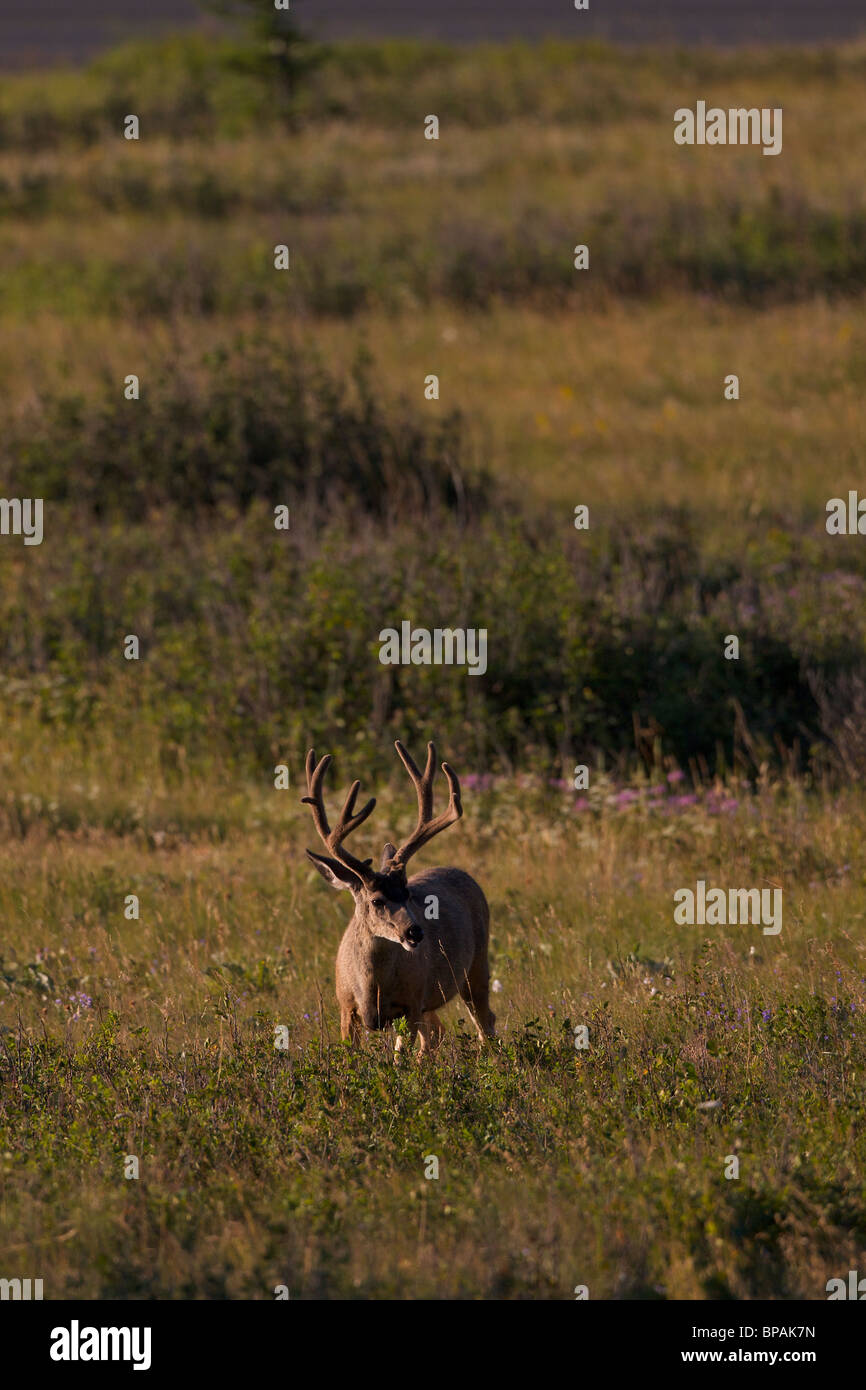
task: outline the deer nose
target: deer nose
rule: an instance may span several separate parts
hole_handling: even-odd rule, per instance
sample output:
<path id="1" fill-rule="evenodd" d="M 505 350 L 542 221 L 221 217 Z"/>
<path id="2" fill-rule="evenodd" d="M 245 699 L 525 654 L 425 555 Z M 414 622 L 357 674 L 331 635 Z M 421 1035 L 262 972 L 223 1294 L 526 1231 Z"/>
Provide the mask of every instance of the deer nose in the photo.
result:
<path id="1" fill-rule="evenodd" d="M 421 928 L 413 924 L 407 931 L 404 939 L 413 946 L 419 944 L 423 939 L 423 932 Z"/>

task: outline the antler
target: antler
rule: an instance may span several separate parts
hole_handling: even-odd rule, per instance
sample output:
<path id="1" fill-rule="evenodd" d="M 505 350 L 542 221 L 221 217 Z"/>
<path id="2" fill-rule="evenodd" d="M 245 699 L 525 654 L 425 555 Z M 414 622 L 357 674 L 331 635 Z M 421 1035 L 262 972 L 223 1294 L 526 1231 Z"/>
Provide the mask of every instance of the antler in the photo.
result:
<path id="1" fill-rule="evenodd" d="M 432 742 L 428 743 L 426 767 L 423 775 L 400 740 L 394 743 L 398 754 L 413 782 L 417 793 L 419 813 L 417 825 L 411 835 L 396 852 L 391 861 L 391 868 L 402 868 L 411 856 L 437 834 L 458 820 L 462 814 L 459 782 L 456 775 L 446 762 L 441 765 L 449 785 L 450 796 L 447 809 L 434 819 L 433 814 L 433 783 L 437 765 L 435 748 Z"/>
<path id="2" fill-rule="evenodd" d="M 375 798 L 371 798 L 360 811 L 355 812 L 354 805 L 361 784 L 359 780 L 354 781 L 344 803 L 337 823 L 332 830 L 329 825 L 322 795 L 322 783 L 326 772 L 332 760 L 331 755 L 326 755 L 317 763 L 314 749 L 309 749 L 306 759 L 306 771 L 308 795 L 301 799 L 303 804 L 311 804 L 314 824 L 329 853 L 365 881 L 370 881 L 375 873 L 371 868 L 371 859 L 361 861 L 342 848 L 342 841 L 368 817 L 376 805 Z"/>

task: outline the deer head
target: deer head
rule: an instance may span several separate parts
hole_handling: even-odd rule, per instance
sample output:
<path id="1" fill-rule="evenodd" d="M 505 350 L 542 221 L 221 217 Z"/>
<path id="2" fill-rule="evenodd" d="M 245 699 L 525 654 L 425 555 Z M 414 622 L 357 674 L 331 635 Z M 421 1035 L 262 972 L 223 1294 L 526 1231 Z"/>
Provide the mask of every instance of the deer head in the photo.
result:
<path id="1" fill-rule="evenodd" d="M 446 762 L 442 766 L 450 791 L 447 809 L 433 818 L 433 785 L 437 764 L 434 743 L 428 743 L 426 766 L 423 775 L 399 740 L 395 747 L 415 787 L 418 801 L 418 819 L 414 830 L 398 849 L 389 842 L 385 844 L 379 871 L 372 868 L 372 859 L 359 860 L 345 849 L 342 842 L 370 815 L 376 803 L 373 797 L 357 813 L 354 808 L 361 782 L 353 782 L 334 828 L 330 828 L 323 800 L 322 783 L 332 757 L 327 755 L 317 762 L 312 748 L 306 758 L 307 794 L 301 801 L 311 806 L 314 824 L 329 853 L 324 856 L 307 850 L 307 855 L 332 888 L 351 891 L 356 905 L 355 920 L 372 934 L 400 943 L 407 951 L 414 951 L 424 938 L 422 897 L 414 894 L 405 870 L 409 859 L 429 840 L 460 818 L 462 811 L 458 778 Z"/>

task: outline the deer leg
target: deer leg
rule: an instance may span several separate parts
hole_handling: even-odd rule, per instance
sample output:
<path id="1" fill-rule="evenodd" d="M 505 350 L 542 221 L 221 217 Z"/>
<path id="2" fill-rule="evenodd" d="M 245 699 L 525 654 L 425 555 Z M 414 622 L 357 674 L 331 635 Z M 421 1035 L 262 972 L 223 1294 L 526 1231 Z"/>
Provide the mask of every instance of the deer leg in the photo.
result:
<path id="1" fill-rule="evenodd" d="M 353 1004 L 341 1006 L 341 1040 L 350 1040 L 354 1046 L 360 1043 L 360 1020 Z"/>
<path id="2" fill-rule="evenodd" d="M 444 1034 L 444 1028 L 435 1010 L 424 1013 L 418 1030 L 421 1038 L 421 1045 L 419 1057 L 427 1053 L 431 1053 L 438 1047 Z"/>
<path id="3" fill-rule="evenodd" d="M 403 1050 L 405 1045 L 407 1050 L 411 1051 L 419 1031 L 420 1025 L 408 1020 L 408 1039 L 401 1033 L 397 1035 L 394 1052 L 396 1062 L 397 1057 Z"/>
<path id="4" fill-rule="evenodd" d="M 480 1040 L 495 1037 L 495 1016 L 489 1007 L 489 969 L 486 959 L 481 962 L 474 962 L 459 990 L 460 995 L 466 1004 L 476 1026 Z"/>

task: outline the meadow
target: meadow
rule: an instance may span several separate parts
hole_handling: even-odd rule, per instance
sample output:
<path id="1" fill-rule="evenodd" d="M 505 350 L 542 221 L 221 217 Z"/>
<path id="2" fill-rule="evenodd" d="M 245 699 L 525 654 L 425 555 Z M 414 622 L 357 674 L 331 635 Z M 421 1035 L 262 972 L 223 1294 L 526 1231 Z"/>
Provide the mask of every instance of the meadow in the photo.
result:
<path id="1" fill-rule="evenodd" d="M 597 44 L 505 45 L 470 52 L 426 44 L 347 44 L 316 51 L 291 106 L 250 44 L 192 37 L 117 50 L 86 70 L 15 76 L 0 89 L 0 403 L 7 495 L 45 498 L 44 544 L 0 537 L 0 1275 L 44 1278 L 46 1297 L 268 1298 L 284 1283 L 293 1298 L 569 1298 L 584 1284 L 593 1298 L 825 1298 L 826 1280 L 866 1266 L 864 1152 L 866 569 L 859 537 L 827 536 L 824 504 L 862 481 L 866 227 L 862 45 L 812 50 L 620 52 Z M 315 840 L 299 786 L 306 748 L 335 753 L 333 797 L 356 776 L 379 798 L 364 853 L 409 827 L 413 798 L 391 747 L 398 736 L 418 752 L 431 736 L 464 781 L 465 818 L 422 859 L 467 867 L 490 898 L 498 1043 L 480 1049 L 462 1005 L 446 1009 L 447 1036 L 434 1061 L 393 1060 L 381 1035 L 356 1052 L 340 1043 L 332 964 L 347 912 L 303 857 Z M 699 96 L 722 105 L 784 106 L 785 153 L 675 148 L 672 111 Z M 378 633 L 401 620 L 489 630 L 489 673 L 379 665 Z M 784 928 L 677 926 L 672 895 L 697 881 L 783 889 Z M 574 271 L 573 247 L 591 245 L 591 272 Z M 723 660 L 724 634 L 740 634 L 740 662 Z M 589 791 L 571 788 L 575 763 L 591 767 Z M 142 120 L 138 143 L 120 134 L 129 111 Z M 423 140 L 426 113 L 440 115 L 440 141 Z M 291 247 L 291 271 L 272 268 L 278 243 Z M 590 530 L 574 530 L 575 505 L 590 506 Z M 141 660 L 123 659 L 128 633 L 140 636 Z M 741 377 L 740 401 L 722 394 L 729 372 Z M 291 507 L 291 529 L 274 531 L 278 504 Z M 440 400 L 424 399 L 429 372 L 440 375 Z M 275 765 L 290 768 L 291 789 L 274 788 Z M 141 400 L 124 399 L 128 374 L 140 377 Z"/>

